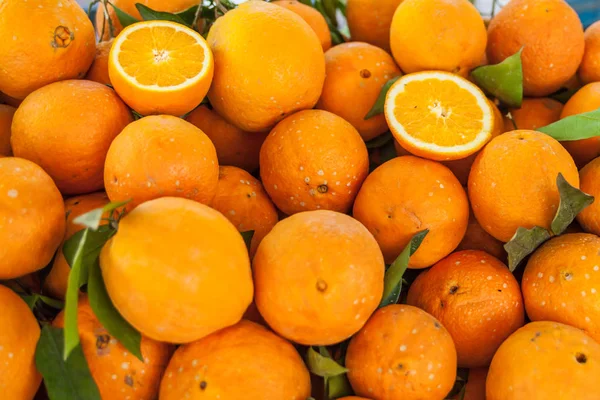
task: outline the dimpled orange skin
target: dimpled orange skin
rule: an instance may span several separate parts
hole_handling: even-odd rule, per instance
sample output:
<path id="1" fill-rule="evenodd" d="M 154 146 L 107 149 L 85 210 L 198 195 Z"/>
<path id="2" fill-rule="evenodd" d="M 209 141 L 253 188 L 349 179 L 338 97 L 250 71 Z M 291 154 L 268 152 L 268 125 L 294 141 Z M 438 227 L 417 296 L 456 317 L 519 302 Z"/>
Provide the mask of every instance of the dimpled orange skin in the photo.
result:
<path id="1" fill-rule="evenodd" d="M 213 53 L 215 68 L 213 81 L 208 96 L 213 107 L 223 117 L 241 129 L 252 132 L 263 132 L 269 130 L 278 122 L 287 116 L 299 110 L 312 108 L 316 103 L 321 93 L 325 76 L 325 64 L 323 52 L 320 42 L 313 30 L 299 15 L 282 7 L 260 1 L 255 0 L 245 2 L 216 21 L 209 31 L 207 41 Z M 251 42 L 245 39 L 252 36 Z"/>
<path id="2" fill-rule="evenodd" d="M 579 67 L 578 75 L 583 83 L 588 83 L 600 81 L 600 20 L 591 25 L 586 29 L 584 34 L 585 42 L 585 50 L 583 58 Z"/>
<path id="3" fill-rule="evenodd" d="M 468 379 L 465 390 L 464 397 L 460 397 L 460 393 L 452 397 L 453 400 L 486 400 L 486 381 L 488 370 L 487 366 L 482 368 L 475 368 L 469 369 L 468 374 Z"/>
<path id="4" fill-rule="evenodd" d="M 2 352 L 0 352 L 0 390 L 3 397 L 7 399 L 32 400 L 40 385 L 42 378 L 36 368 L 34 357 L 38 340 L 40 336 L 40 330 L 37 320 L 27 305 L 15 292 L 0 284 L 0 302 L 2 306 L 0 313 L 0 342 L 2 346 Z"/>
<path id="5" fill-rule="evenodd" d="M 351 35 L 352 41 L 360 41 L 369 43 L 390 52 L 390 28 L 395 10 L 403 0 L 386 0 L 378 1 L 376 5 L 370 0 L 348 0 L 346 9 L 347 21 Z"/>
<path id="6" fill-rule="evenodd" d="M 600 236 L 600 157 L 598 157 L 583 168 L 580 172 L 581 190 L 595 197 L 595 201 L 576 216 L 579 223 L 586 231 Z"/>
<path id="7" fill-rule="evenodd" d="M 489 24 L 487 54 L 491 64 L 496 64 L 523 49 L 521 56 L 523 68 L 523 77 L 524 95 L 529 96 L 546 96 L 556 91 L 576 73 L 584 53 L 584 35 L 582 25 L 576 12 L 564 0 L 513 0 L 498 12 Z"/>
<path id="8" fill-rule="evenodd" d="M 63 241 L 59 247 L 53 262 L 52 267 L 44 282 L 43 288 L 44 292 L 54 298 L 63 300 L 65 297 L 70 269 L 62 250 L 64 243 L 67 240 L 77 232 L 85 228 L 83 225 L 76 224 L 72 221 L 79 216 L 95 209 L 104 207 L 109 201 L 108 197 L 103 191 L 91 194 L 69 198 L 64 202 L 65 210 L 67 216 L 66 229 Z M 101 220 L 101 225 L 107 224 L 107 220 Z M 107 213 L 102 218 L 108 218 Z"/>
<path id="9" fill-rule="evenodd" d="M 169 196 L 184 197 L 208 205 L 215 195 L 218 181 L 218 164 L 216 151 L 210 139 L 199 129 L 190 123 L 174 116 L 162 115 L 145 117 L 130 124 L 115 138 L 108 151 L 104 173 L 104 181 L 107 193 L 111 201 L 122 201 L 133 199 L 125 206 L 129 210 L 146 201 L 160 197 Z"/>
<path id="10" fill-rule="evenodd" d="M 479 65 L 485 52 L 487 39 L 484 22 L 476 8 L 467 0 L 404 0 L 396 10 L 391 24 L 390 39 L 392 55 L 404 73 L 409 73 L 430 70 L 438 70 L 456 73 L 463 76 L 467 76 L 470 70 Z"/>
<path id="11" fill-rule="evenodd" d="M 78 330 L 80 341 L 87 364 L 103 399 L 120 400 L 128 400 L 132 398 L 143 400 L 157 400 L 160 380 L 174 350 L 174 346 L 156 341 L 142 336 L 140 349 L 144 362 L 140 361 L 136 356 L 130 353 L 123 345 L 110 335 L 95 315 L 86 296 L 81 295 L 78 302 L 77 315 Z M 64 310 L 53 321 L 53 326 L 64 327 Z"/>
<path id="12" fill-rule="evenodd" d="M 432 265 L 453 251 L 461 241 L 466 231 L 469 217 L 469 207 L 465 191 L 451 171 L 440 163 L 411 156 L 403 156 L 391 160 L 383 164 L 369 175 L 359 192 L 354 205 L 353 216 L 366 226 L 378 242 L 387 264 L 392 263 L 416 233 L 428 229 L 430 230 L 418 250 L 410 257 L 409 268 L 424 268 Z"/>
<path id="13" fill-rule="evenodd" d="M 42 167 L 51 176 L 62 193 L 66 195 L 84 194 L 102 189 L 104 164 L 105 158 L 112 141 L 132 119 L 130 111 L 111 88 L 96 82 L 81 80 L 68 80 L 54 83 L 37 90 L 26 98 L 15 113 L 12 125 L 11 143 L 15 156 L 29 159 Z"/>
<path id="14" fill-rule="evenodd" d="M 459 367 L 470 368 L 487 366 L 501 343 L 524 323 L 524 309 L 519 284 L 505 265 L 497 259 L 481 251 L 467 250 L 453 253 L 436 264 L 430 269 L 420 274 L 410 287 L 407 300 L 407 304 L 421 308 L 435 317 L 448 329 L 455 343 Z"/>
<path id="15" fill-rule="evenodd" d="M 65 211 L 61 195 L 51 178 L 38 166 L 30 161 L 14 157 L 0 158 L 0 242 L 11 245 L 0 246 L 0 280 L 16 278 L 38 270 L 46 266 L 51 260 L 63 237 L 65 230 Z"/>
<path id="16" fill-rule="evenodd" d="M 405 398 L 410 399 L 435 400 L 443 399 L 453 386 L 456 375 L 456 351 L 450 334 L 434 317 L 415 307 L 393 304 L 382 308 L 376 311 L 361 331 L 352 338 L 347 350 L 345 364 L 349 371 L 347 375 L 356 394 L 360 396 L 369 396 L 374 399 L 388 400 Z"/>
<path id="17" fill-rule="evenodd" d="M 535 252 L 529 260 L 525 269 L 522 282 L 523 292 L 527 314 L 532 321 L 554 321 L 570 325 L 581 329 L 597 341 L 600 341 L 600 311 L 598 304 L 600 285 L 600 239 L 597 235 L 582 233 L 575 233 L 562 235 L 547 242 Z"/>
<path id="18" fill-rule="evenodd" d="M 523 99 L 521 107 L 517 109 L 509 109 L 512 120 L 506 116 L 504 122 L 506 131 L 510 131 L 518 129 L 533 130 L 544 127 L 559 120 L 563 108 L 563 104 L 551 98 L 528 98 Z"/>
<path id="19" fill-rule="evenodd" d="M 277 207 L 288 215 L 299 212 L 318 209 L 324 209 L 347 213 L 362 183 L 368 174 L 369 163 L 367 150 L 364 142 L 354 127 L 342 118 L 324 110 L 305 110 L 292 115 L 280 122 L 271 132 L 263 144 L 260 154 L 260 174 L 265 189 Z"/>
<path id="20" fill-rule="evenodd" d="M 545 321 L 530 323 L 518 330 L 504 342 L 495 355 L 490 367 L 486 381 L 486 400 L 517 400 L 526 399 L 531 400 L 564 399 L 592 400 L 600 398 L 600 388 L 591 377 L 600 375 L 600 345 L 582 331 L 576 328 L 558 323 Z"/>
<path id="21" fill-rule="evenodd" d="M 201 338 L 217 330 L 238 322 L 251 302 L 253 295 L 253 286 L 248 253 L 243 239 L 235 228 L 223 215 L 207 206 L 191 200 L 173 197 L 164 197 L 141 204 L 119 221 L 119 231 L 105 245 L 100 256 L 100 264 L 108 293 L 115 306 L 124 318 L 143 334 L 153 339 L 173 343 L 187 343 Z"/>
<path id="22" fill-rule="evenodd" d="M 463 239 L 456 249 L 457 250 L 481 250 L 495 257 L 506 264 L 507 260 L 507 254 L 503 246 L 503 243 L 492 236 L 483 229 L 471 211 L 469 217 L 469 221 L 466 233 Z"/>
<path id="23" fill-rule="evenodd" d="M 12 106 L 0 104 L 0 157 L 6 157 L 12 155 L 12 151 L 10 142 L 11 132 L 11 125 L 16 108 L 12 107 Z"/>
<path id="24" fill-rule="evenodd" d="M 596 110 L 600 107 L 600 82 L 594 82 L 586 85 L 577 91 L 569 100 L 565 105 L 562 111 L 560 119 L 575 115 Z M 572 156 L 579 168 L 583 167 L 595 158 L 600 156 L 600 136 L 596 136 L 591 138 L 573 141 L 566 141 L 561 143 Z"/>
<path id="25" fill-rule="evenodd" d="M 383 113 L 365 120 L 365 117 L 378 98 L 382 88 L 387 81 L 401 74 L 400 70 L 391 56 L 383 50 L 367 43 L 359 42 L 350 42 L 335 46 L 325 53 L 326 67 L 326 78 L 321 96 L 317 104 L 317 108 L 331 112 L 343 118 L 354 126 L 365 141 L 372 139 L 389 130 Z"/>
<path id="26" fill-rule="evenodd" d="M 108 72 L 108 59 L 111 47 L 113 43 L 113 39 L 107 41 L 103 41 L 98 43 L 96 49 L 96 55 L 94 61 L 89 69 L 85 78 L 92 81 L 107 85 L 111 83 Z"/>
<path id="27" fill-rule="evenodd" d="M 308 345 L 326 345 L 338 343 L 348 338 L 360 329 L 379 304 L 383 291 L 384 261 L 376 242 L 371 234 L 357 221 L 346 215 L 330 211 L 319 210 L 299 213 L 280 221 L 262 241 L 253 261 L 254 282 L 256 287 L 255 301 L 260 313 L 272 329 L 282 336 L 297 343 Z"/>
<path id="28" fill-rule="evenodd" d="M 493 139 L 478 155 L 471 170 L 468 185 L 469 199 L 476 218 L 483 228 L 498 240 L 508 242 L 514 235 L 518 227 L 531 228 L 538 226 L 549 229 L 559 204 L 559 195 L 556 183 L 559 172 L 572 186 L 579 187 L 579 178 L 577 169 L 571 157 L 559 142 L 547 135 L 535 131 L 518 130 L 505 133 Z"/>
<path id="29" fill-rule="evenodd" d="M 213 110 L 204 105 L 201 105 L 189 114 L 185 119 L 203 131 L 209 138 L 215 146 L 220 165 L 225 165 L 238 167 L 250 172 L 257 170 L 259 166 L 259 157 L 260 149 L 269 132 L 246 132 L 229 123 Z"/>
<path id="30" fill-rule="evenodd" d="M 331 34 L 326 21 L 322 14 L 314 8 L 294 0 L 278 0 L 272 2 L 272 3 L 283 7 L 299 15 L 303 20 L 309 24 L 320 40 L 323 51 L 327 51 L 331 46 Z"/>

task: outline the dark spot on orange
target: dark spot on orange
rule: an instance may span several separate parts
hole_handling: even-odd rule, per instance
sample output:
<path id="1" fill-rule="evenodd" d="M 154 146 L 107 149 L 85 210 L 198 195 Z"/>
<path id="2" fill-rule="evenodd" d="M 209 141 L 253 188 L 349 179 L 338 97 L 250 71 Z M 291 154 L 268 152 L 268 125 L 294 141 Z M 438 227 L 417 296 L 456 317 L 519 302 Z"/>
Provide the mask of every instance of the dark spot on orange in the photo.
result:
<path id="1" fill-rule="evenodd" d="M 101 350 L 106 348 L 109 344 L 111 337 L 107 334 L 103 334 L 101 335 L 97 335 L 96 338 L 96 345 L 97 349 Z"/>
<path id="2" fill-rule="evenodd" d="M 443 300 L 441 300 L 440 303 L 440 307 L 443 308 L 444 308 L 445 304 Z"/>
<path id="3" fill-rule="evenodd" d="M 202 381 L 201 383 L 200 381 L 200 388 L 201 390 L 205 390 L 207 386 L 207 382 L 206 381 Z"/>
<path id="4" fill-rule="evenodd" d="M 397 366 L 398 369 L 403 369 L 403 367 L 404 367 L 402 363 L 399 363 Z"/>
<path id="5" fill-rule="evenodd" d="M 436 329 L 440 329 L 441 327 L 441 325 L 436 321 L 435 323 L 434 321 L 434 326 Z"/>
<path id="6" fill-rule="evenodd" d="M 74 39 L 74 33 L 70 31 L 67 27 L 60 25 L 55 28 L 52 42 L 51 43 L 52 48 L 67 48 Z"/>
<path id="7" fill-rule="evenodd" d="M 541 331 L 540 333 L 539 331 L 535 333 L 534 337 L 529 340 L 532 342 L 534 342 L 537 338 L 541 336 Z"/>
<path id="8" fill-rule="evenodd" d="M 587 361 L 587 356 L 585 354 L 581 353 L 577 353 L 575 357 L 577 362 L 581 364 L 585 364 Z"/>
<path id="9" fill-rule="evenodd" d="M 327 193 L 328 189 L 328 186 L 324 184 L 323 184 L 317 187 L 318 192 L 324 194 L 322 193 Z"/>
<path id="10" fill-rule="evenodd" d="M 124 383 L 129 386 L 132 387 L 133 387 L 134 383 L 133 379 L 130 375 L 126 375 L 124 378 Z"/>
<path id="11" fill-rule="evenodd" d="M 369 70 L 365 69 L 364 69 L 360 71 L 360 75 L 361 77 L 366 79 L 371 77 L 371 74 Z"/>
<path id="12" fill-rule="evenodd" d="M 251 195 L 249 193 L 245 196 L 247 196 L 247 198 L 251 198 Z"/>
<path id="13" fill-rule="evenodd" d="M 449 292 L 450 294 L 454 294 L 458 291 L 459 287 L 455 285 L 454 285 L 450 287 Z"/>
<path id="14" fill-rule="evenodd" d="M 328 286 L 326 282 L 324 280 L 320 279 L 317 282 L 316 287 L 318 291 L 323 292 L 326 290 L 327 290 Z"/>
<path id="15" fill-rule="evenodd" d="M 113 183 L 116 184 L 118 183 L 118 178 L 115 176 L 113 176 Z"/>

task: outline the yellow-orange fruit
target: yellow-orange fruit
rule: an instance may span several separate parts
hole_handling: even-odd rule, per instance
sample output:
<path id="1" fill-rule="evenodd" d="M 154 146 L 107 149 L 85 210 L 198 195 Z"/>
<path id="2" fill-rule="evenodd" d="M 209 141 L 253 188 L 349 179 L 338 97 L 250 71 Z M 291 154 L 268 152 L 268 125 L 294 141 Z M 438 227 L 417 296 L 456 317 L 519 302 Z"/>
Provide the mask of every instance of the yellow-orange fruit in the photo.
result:
<path id="1" fill-rule="evenodd" d="M 4 157 L 12 155 L 12 152 L 10 140 L 11 134 L 11 126 L 14 114 L 16 110 L 14 107 L 7 105 L 0 104 L 0 157 Z"/>
<path id="2" fill-rule="evenodd" d="M 374 4 L 371 0 L 347 0 L 346 12 L 347 21 L 351 36 L 352 41 L 360 41 L 369 43 L 379 47 L 389 52 L 390 50 L 390 28 L 395 10 L 403 0 L 381 0 Z"/>
<path id="3" fill-rule="evenodd" d="M 580 180 L 581 190 L 586 193 L 593 195 L 595 198 L 595 202 L 578 214 L 577 220 L 586 231 L 600 236 L 600 157 L 598 157 L 583 168 L 580 172 Z"/>
<path id="4" fill-rule="evenodd" d="M 478 250 L 483 251 L 495 257 L 501 261 L 506 263 L 507 259 L 507 254 L 503 246 L 503 243 L 492 236 L 482 228 L 472 212 L 469 214 L 469 220 L 466 232 L 463 239 L 456 249 L 457 250 Z"/>
<path id="5" fill-rule="evenodd" d="M 527 98 L 523 99 L 521 107 L 517 109 L 511 108 L 509 110 L 511 118 L 505 117 L 505 131 L 511 131 L 519 129 L 524 130 L 535 130 L 546 126 L 559 120 L 563 107 L 562 103 L 550 98 Z"/>
<path id="6" fill-rule="evenodd" d="M 107 85 L 111 83 L 108 72 L 108 60 L 111 47 L 113 43 L 113 39 L 108 40 L 99 42 L 96 47 L 96 53 L 95 58 L 91 66 L 86 75 L 86 79 Z"/>
<path id="7" fill-rule="evenodd" d="M 320 40 L 323 51 L 327 51 L 331 46 L 331 34 L 329 28 L 325 19 L 319 11 L 312 7 L 295 0 L 279 0 L 271 2 L 272 3 L 283 7 L 299 15 L 303 20 L 309 24 Z"/>
<path id="8" fill-rule="evenodd" d="M 583 58 L 579 67 L 578 75 L 583 83 L 600 82 L 600 21 L 596 21 L 586 29 L 584 34 L 585 42 L 585 50 Z"/>

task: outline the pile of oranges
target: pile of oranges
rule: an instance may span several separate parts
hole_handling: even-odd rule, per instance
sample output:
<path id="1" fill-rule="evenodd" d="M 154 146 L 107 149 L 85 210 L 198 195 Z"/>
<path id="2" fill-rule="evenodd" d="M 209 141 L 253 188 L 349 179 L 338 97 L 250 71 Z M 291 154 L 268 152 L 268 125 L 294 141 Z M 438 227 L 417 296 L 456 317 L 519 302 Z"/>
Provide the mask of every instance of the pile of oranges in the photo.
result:
<path id="1" fill-rule="evenodd" d="M 224 400 L 439 400 L 446 399 L 491 400 L 600 399 L 600 200 L 600 155 L 600 116 L 600 40 L 600 21 L 584 30 L 577 15 L 564 0 L 513 0 L 487 22 L 468 0 L 351 0 L 343 1 L 250 0 L 236 6 L 224 1 L 172 0 L 99 0 L 94 24 L 74 0 L 0 1 L 0 186 L 0 398 L 13 400 L 64 399 L 143 400 L 219 399 Z M 518 56 L 519 104 L 507 102 L 470 73 L 499 63 Z M 56 360 L 49 374 L 46 331 L 64 332 L 75 317 L 80 351 Z M 560 142 L 542 130 L 549 125 L 585 114 L 594 124 Z M 95 270 L 101 272 L 100 285 L 110 307 L 100 304 L 88 285 Z M 114 326 L 124 326 L 142 337 L 135 350 Z M 511 251 L 528 246 L 522 266 L 513 265 Z M 555 216 L 570 212 L 568 229 L 556 231 Z M 524 232 L 546 234 L 535 245 Z M 586 196 L 589 206 L 576 208 L 576 196 Z M 75 277 L 75 261 L 90 271 Z M 73 257 L 71 243 L 81 244 Z M 91 389 L 79 384 L 89 378 Z"/>

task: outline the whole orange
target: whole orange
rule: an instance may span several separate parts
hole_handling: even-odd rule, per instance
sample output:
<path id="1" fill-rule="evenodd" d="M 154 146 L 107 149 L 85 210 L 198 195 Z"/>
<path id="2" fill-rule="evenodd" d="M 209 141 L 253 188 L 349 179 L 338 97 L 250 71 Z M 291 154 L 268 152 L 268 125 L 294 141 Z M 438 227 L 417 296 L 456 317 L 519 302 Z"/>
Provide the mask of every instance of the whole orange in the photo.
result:
<path id="1" fill-rule="evenodd" d="M 382 250 L 386 263 L 392 263 L 416 233 L 429 228 L 429 232 L 419 248 L 410 259 L 409 268 L 424 268 L 432 265 L 453 251 L 461 241 L 465 233 L 469 217 L 469 206 L 465 191 L 451 171 L 440 163 L 411 156 L 404 156 L 395 158 L 381 165 L 368 176 L 358 194 L 353 209 L 353 216 L 366 226 L 374 236 Z"/>
<path id="2" fill-rule="evenodd" d="M 343 119 L 329 112 L 320 110 L 305 110 L 294 114 L 281 121 L 270 133 L 262 146 L 260 154 L 260 176 L 267 192 L 277 207 L 288 215 L 303 211 L 319 209 L 347 212 L 351 207 L 358 190 L 368 173 L 368 153 L 364 142 L 354 127 Z"/>
<path id="3" fill-rule="evenodd" d="M 54 83 L 37 90 L 26 98 L 17 110 L 13 118 L 11 144 L 15 155 L 32 161 L 41 166 L 51 176 L 62 193 L 67 195 L 84 194 L 102 189 L 104 164 L 107 153 L 112 141 L 132 119 L 130 111 L 111 88 L 96 82 L 81 80 L 68 80 Z"/>
<path id="4" fill-rule="evenodd" d="M 458 246 L 456 250 L 478 250 L 483 251 L 493 256 L 503 262 L 507 262 L 507 254 L 503 246 L 503 243 L 492 236 L 482 228 L 472 212 L 469 214 L 469 220 L 466 233 L 463 239 Z"/>
<path id="5" fill-rule="evenodd" d="M 456 374 L 456 351 L 450 334 L 434 317 L 415 307 L 404 305 L 389 305 L 378 310 L 369 320 L 362 330 L 352 338 L 347 350 L 345 365 L 349 370 L 347 375 L 356 395 L 378 399 L 395 399 L 406 398 L 428 400 L 443 399 L 453 386 Z"/>
<path id="6" fill-rule="evenodd" d="M 375 103 L 383 87 L 387 81 L 401 74 L 392 57 L 383 50 L 367 43 L 359 42 L 350 42 L 335 46 L 325 53 L 326 67 L 326 77 L 322 93 L 316 107 L 331 112 L 343 118 L 354 126 L 365 141 L 372 139 L 389 130 L 383 113 L 365 120 L 365 117 Z"/>
<path id="7" fill-rule="evenodd" d="M 12 152 L 10 140 L 11 134 L 11 126 L 13 118 L 16 108 L 8 105 L 0 104 L 0 157 L 12 156 Z"/>
<path id="8" fill-rule="evenodd" d="M 504 123 L 506 131 L 511 131 L 519 129 L 534 130 L 544 127 L 559 120 L 563 107 L 562 103 L 550 98 L 524 98 L 520 108 L 511 108 L 509 111 L 511 118 L 505 117 Z"/>
<path id="9" fill-rule="evenodd" d="M 320 40 L 323 51 L 327 51 L 331 46 L 331 34 L 326 21 L 322 14 L 314 8 L 295 0 L 278 0 L 272 2 L 272 3 L 283 7 L 299 15 L 303 20 L 309 24 Z"/>
<path id="10" fill-rule="evenodd" d="M 524 95 L 529 96 L 545 96 L 556 91 L 576 73 L 584 53 L 584 35 L 582 25 L 576 12 L 563 0 L 512 0 L 498 12 L 489 24 L 487 54 L 491 64 L 496 64 L 523 49 L 522 57 Z"/>
<path id="11" fill-rule="evenodd" d="M 581 190 L 595 197 L 595 201 L 589 206 L 577 215 L 577 220 L 586 231 L 600 236 L 600 156 L 592 161 L 582 169 L 580 171 Z"/>
<path id="12" fill-rule="evenodd" d="M 579 67 L 578 75 L 583 83 L 600 82 L 600 21 L 596 21 L 586 29 L 584 34 L 585 42 L 585 50 L 583 58 Z"/>
<path id="13" fill-rule="evenodd" d="M 390 28 L 395 10 L 403 0 L 380 0 L 376 4 L 369 0 L 347 0 L 346 13 L 348 26 L 351 35 L 352 41 L 358 41 L 370 43 L 383 49 L 390 52 Z"/>
<path id="14" fill-rule="evenodd" d="M 118 231 L 103 248 L 100 257 L 100 264 L 108 293 L 115 306 L 124 318 L 143 334 L 153 339 L 173 343 L 187 343 L 201 338 L 221 328 L 235 324 L 239 321 L 252 300 L 253 286 L 248 254 L 244 241 L 236 229 L 223 215 L 207 206 L 191 200 L 173 197 L 164 197 L 143 203 L 120 220 Z"/>
<path id="15" fill-rule="evenodd" d="M 86 75 L 86 79 L 107 85 L 111 83 L 108 72 L 108 60 L 111 47 L 113 43 L 113 39 L 108 40 L 99 42 L 96 47 L 96 53 L 95 58 L 91 66 Z"/>
<path id="16" fill-rule="evenodd" d="M 600 375 L 600 345 L 579 329 L 558 323 L 545 321 L 530 323 L 518 330 L 505 341 L 495 355 L 490 367 L 486 382 L 486 400 L 520 400 L 573 399 L 590 400 L 600 398 L 600 388 L 590 377 Z"/>
<path id="17" fill-rule="evenodd" d="M 56 186 L 50 177 L 37 165 L 24 159 L 13 157 L 0 158 L 0 243 L 5 243 L 0 248 L 0 280 L 16 278 L 38 270 L 46 266 L 51 260 L 64 235 L 65 229 L 65 212 L 62 198 Z"/>
<path id="18" fill-rule="evenodd" d="M 575 187 L 579 187 L 579 178 L 576 166 L 571 157 L 559 142 L 547 135 L 535 131 L 517 130 L 500 135 L 487 144 L 477 157 L 470 172 L 468 185 L 469 197 L 474 214 L 483 229 L 499 240 L 507 242 L 512 238 L 518 227 L 530 228 L 537 226 L 549 229 L 559 204 L 559 195 L 556 182 L 558 174 L 562 173 L 566 180 Z"/>
<path id="19" fill-rule="evenodd" d="M 282 336 L 297 343 L 308 345 L 326 345 L 338 343 L 350 337 L 362 327 L 379 304 L 383 291 L 384 262 L 376 241 L 364 226 L 347 215 L 330 211 L 320 210 L 299 213 L 280 221 L 262 241 L 253 260 L 253 266 L 256 304 L 261 314 L 272 329 Z"/>
<path id="20" fill-rule="evenodd" d="M 112 201 L 133 200 L 125 206 L 130 210 L 145 201 L 166 196 L 184 197 L 206 204 L 210 203 L 216 192 L 218 180 L 218 164 L 216 151 L 210 139 L 199 129 L 190 123 L 174 116 L 163 115 L 145 117 L 128 125 L 113 141 L 107 154 L 104 172 L 104 182 L 107 194 Z"/>
<path id="21" fill-rule="evenodd" d="M 214 56 L 214 77 L 208 96 L 212 105 L 219 114 L 242 130 L 254 132 L 263 132 L 272 128 L 278 121 L 299 110 L 313 108 L 321 93 L 325 76 L 325 65 L 322 47 L 314 31 L 299 15 L 283 7 L 256 0 L 252 0 L 243 3 L 222 17 L 218 18 L 210 30 L 207 39 Z"/>

